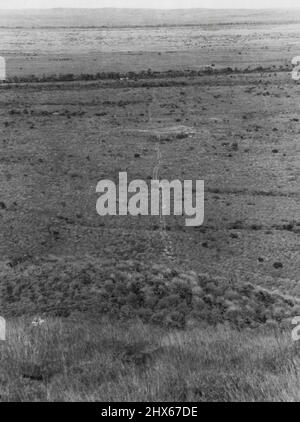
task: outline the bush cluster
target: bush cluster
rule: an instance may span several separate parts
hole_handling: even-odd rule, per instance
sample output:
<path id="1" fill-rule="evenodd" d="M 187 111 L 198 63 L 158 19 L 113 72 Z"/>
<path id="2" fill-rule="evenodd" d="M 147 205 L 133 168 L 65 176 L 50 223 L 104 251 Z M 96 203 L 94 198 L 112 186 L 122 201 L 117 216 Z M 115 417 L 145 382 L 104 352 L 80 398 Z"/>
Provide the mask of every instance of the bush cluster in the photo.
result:
<path id="1" fill-rule="evenodd" d="M 300 315 L 300 310 L 292 300 L 258 287 L 250 283 L 240 283 L 225 279 L 169 267 L 163 264 L 155 264 L 138 260 L 128 260 L 118 261 L 114 259 L 103 260 L 89 257 L 78 261 L 72 260 L 40 263 L 40 265 L 17 266 L 2 273 L 0 288 L 2 314 L 47 314 L 66 316 L 78 311 L 111 316 L 123 320 L 139 318 L 144 322 L 173 327 L 182 328 L 187 325 L 216 324 L 226 321 L 230 324 L 241 327 L 255 327 L 262 324 L 276 325 L 294 315 Z"/>
<path id="2" fill-rule="evenodd" d="M 260 66 L 252 68 L 242 69 L 229 67 L 223 68 L 217 68 L 210 66 L 197 70 L 193 69 L 159 71 L 155 71 L 151 69 L 139 71 L 119 72 L 98 72 L 90 74 L 88 73 L 75 74 L 71 73 L 42 75 L 40 76 L 36 75 L 16 76 L 10 78 L 5 81 L 9 83 L 44 82 L 44 83 L 51 82 L 87 81 L 108 80 L 118 80 L 122 82 L 127 82 L 131 80 L 165 78 L 195 77 L 200 76 L 239 73 L 250 73 L 261 72 L 268 73 L 276 71 L 286 71 L 291 69 L 289 65 L 284 66 L 282 65 L 278 67 L 264 67 Z"/>

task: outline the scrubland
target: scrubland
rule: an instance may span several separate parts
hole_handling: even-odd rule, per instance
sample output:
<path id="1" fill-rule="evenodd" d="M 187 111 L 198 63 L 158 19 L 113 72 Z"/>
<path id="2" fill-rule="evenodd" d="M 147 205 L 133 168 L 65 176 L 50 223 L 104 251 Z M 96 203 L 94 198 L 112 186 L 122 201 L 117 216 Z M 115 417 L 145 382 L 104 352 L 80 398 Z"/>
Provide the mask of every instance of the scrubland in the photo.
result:
<path id="1" fill-rule="evenodd" d="M 0 397 L 5 401 L 299 401 L 299 345 L 291 339 L 292 317 L 299 315 L 300 222 L 299 207 L 299 86 L 291 77 L 291 58 L 297 55 L 298 20 L 279 22 L 277 16 L 262 22 L 245 21 L 244 15 L 242 21 L 212 23 L 208 25 L 136 28 L 30 28 L 0 28 L 3 55 L 7 55 L 8 81 L 0 85 L 0 314 L 7 319 L 7 341 L 0 343 Z M 99 216 L 96 211 L 96 185 L 101 178 L 118 182 L 119 172 L 127 172 L 128 180 L 139 179 L 150 181 L 157 166 L 157 149 L 161 154 L 158 176 L 168 180 L 202 179 L 205 183 L 205 221 L 201 227 L 185 227 L 183 216 L 165 216 L 164 233 L 160 217 Z M 35 317 L 43 318 L 40 326 L 31 323 Z"/>

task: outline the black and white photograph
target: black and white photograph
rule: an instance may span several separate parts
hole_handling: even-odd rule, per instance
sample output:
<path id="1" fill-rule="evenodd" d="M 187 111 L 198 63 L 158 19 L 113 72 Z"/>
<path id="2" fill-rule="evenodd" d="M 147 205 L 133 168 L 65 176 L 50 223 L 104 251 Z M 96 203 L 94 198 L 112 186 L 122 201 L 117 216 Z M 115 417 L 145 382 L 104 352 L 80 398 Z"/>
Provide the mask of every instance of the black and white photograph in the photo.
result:
<path id="1" fill-rule="evenodd" d="M 298 0 L 0 0 L 0 403 L 93 403 L 98 417 L 122 417 L 129 420 L 150 416 L 200 417 L 202 402 L 300 402 L 300 4 Z"/>

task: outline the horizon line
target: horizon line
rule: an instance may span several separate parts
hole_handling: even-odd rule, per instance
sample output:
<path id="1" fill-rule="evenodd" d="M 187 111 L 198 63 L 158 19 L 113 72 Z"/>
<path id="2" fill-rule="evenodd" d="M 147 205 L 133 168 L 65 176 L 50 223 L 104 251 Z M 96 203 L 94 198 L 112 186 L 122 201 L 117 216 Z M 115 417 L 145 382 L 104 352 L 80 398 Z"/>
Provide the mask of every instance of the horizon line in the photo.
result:
<path id="1" fill-rule="evenodd" d="M 243 7 L 189 7 L 166 8 L 150 7 L 70 7 L 64 6 L 66 7 L 34 7 L 12 8 L 1 8 L 0 6 L 0 11 L 14 11 L 37 10 L 105 10 L 103 9 L 110 10 L 158 10 L 162 11 L 163 10 L 167 11 L 178 10 L 232 10 L 254 11 L 257 10 L 261 11 L 282 10 L 299 10 L 300 6 L 272 7 L 253 7 L 255 8 Z"/>

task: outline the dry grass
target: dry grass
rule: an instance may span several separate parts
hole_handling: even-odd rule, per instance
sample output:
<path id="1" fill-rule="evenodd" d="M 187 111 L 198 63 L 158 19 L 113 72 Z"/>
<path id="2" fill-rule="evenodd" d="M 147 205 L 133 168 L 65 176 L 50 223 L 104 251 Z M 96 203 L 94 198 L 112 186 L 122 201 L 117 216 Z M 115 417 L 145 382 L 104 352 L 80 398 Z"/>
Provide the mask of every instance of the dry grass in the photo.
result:
<path id="1" fill-rule="evenodd" d="M 299 361 L 297 354 L 298 343 L 293 343 L 289 332 L 246 330 L 242 332 L 235 331 L 223 325 L 213 328 L 201 327 L 184 331 L 168 331 L 139 323 L 123 324 L 106 320 L 99 322 L 94 321 L 48 320 L 40 327 L 33 327 L 28 320 L 20 319 L 8 322 L 8 340 L 1 344 L 0 377 L 0 392 L 2 401 L 266 401 L 296 401 L 300 400 Z"/>

